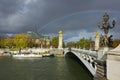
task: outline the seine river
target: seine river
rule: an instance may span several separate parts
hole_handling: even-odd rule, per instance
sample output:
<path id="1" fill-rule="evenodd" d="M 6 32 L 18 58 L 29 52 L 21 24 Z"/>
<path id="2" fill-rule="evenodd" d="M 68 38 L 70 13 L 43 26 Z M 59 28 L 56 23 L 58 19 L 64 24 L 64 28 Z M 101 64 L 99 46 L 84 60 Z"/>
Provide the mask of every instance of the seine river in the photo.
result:
<path id="1" fill-rule="evenodd" d="M 0 80 L 93 80 L 92 78 L 85 68 L 83 68 L 81 64 L 80 64 L 76 61 L 70 58 L 59 58 L 55 57 L 37 58 L 17 59 L 10 57 L 0 57 Z"/>

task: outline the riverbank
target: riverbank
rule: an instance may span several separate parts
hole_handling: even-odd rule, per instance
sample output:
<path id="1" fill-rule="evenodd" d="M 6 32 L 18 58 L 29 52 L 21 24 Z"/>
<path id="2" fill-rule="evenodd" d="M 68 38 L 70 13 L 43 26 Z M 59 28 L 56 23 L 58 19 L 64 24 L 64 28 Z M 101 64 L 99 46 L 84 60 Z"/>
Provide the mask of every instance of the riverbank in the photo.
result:
<path id="1" fill-rule="evenodd" d="M 15 55 L 22 54 L 26 55 L 31 54 L 41 55 L 45 57 L 49 56 L 53 56 L 53 55 L 57 57 L 64 57 L 63 52 L 64 52 L 63 49 L 51 48 L 25 48 L 23 49 L 0 49 L 0 56 L 8 56 Z"/>

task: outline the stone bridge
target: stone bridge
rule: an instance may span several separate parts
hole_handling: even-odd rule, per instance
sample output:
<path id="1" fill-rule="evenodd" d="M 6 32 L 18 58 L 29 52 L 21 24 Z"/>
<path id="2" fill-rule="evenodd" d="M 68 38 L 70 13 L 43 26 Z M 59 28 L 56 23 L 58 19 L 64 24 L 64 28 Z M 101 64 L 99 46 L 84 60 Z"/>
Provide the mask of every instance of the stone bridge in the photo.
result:
<path id="1" fill-rule="evenodd" d="M 64 56 L 66 56 L 72 54 L 78 58 L 84 65 L 93 76 L 95 80 L 119 80 L 120 76 L 119 72 L 120 73 L 119 67 L 120 69 L 120 45 L 114 49 L 104 48 L 97 50 L 99 51 L 95 51 L 80 49 L 73 48 L 69 49 L 64 49 Z"/>
<path id="2" fill-rule="evenodd" d="M 64 49 L 64 55 L 66 56 L 72 53 L 74 55 L 84 64 L 91 74 L 95 77 L 96 76 L 96 72 L 97 68 L 95 60 L 96 60 L 97 56 L 97 55 L 96 51 L 92 51 L 88 50 L 78 49 L 72 48 L 71 50 L 68 49 Z"/>

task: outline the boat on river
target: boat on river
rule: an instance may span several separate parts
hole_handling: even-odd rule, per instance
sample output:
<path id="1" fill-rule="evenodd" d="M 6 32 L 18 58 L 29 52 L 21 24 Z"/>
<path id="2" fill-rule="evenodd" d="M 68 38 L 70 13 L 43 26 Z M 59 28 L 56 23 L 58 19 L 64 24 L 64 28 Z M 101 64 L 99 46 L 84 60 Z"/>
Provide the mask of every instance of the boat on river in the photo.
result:
<path id="1" fill-rule="evenodd" d="M 54 57 L 54 54 L 44 54 L 41 56 L 46 57 Z"/>
<path id="2" fill-rule="evenodd" d="M 15 54 L 17 55 L 13 55 L 11 56 L 18 58 L 16 57 L 21 58 L 23 57 L 24 58 L 35 58 L 39 57 L 37 58 L 42 57 L 42 55 L 36 54 Z"/>

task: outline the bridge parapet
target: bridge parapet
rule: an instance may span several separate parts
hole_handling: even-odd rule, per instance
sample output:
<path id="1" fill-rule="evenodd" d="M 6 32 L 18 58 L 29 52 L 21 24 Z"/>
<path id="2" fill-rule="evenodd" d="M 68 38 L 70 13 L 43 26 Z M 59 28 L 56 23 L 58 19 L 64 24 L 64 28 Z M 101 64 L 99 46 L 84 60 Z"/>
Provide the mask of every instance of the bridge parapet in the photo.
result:
<path id="1" fill-rule="evenodd" d="M 83 49 L 78 49 L 72 48 L 72 51 L 79 52 L 93 57 L 97 58 L 98 56 L 96 51 L 87 50 Z"/>

